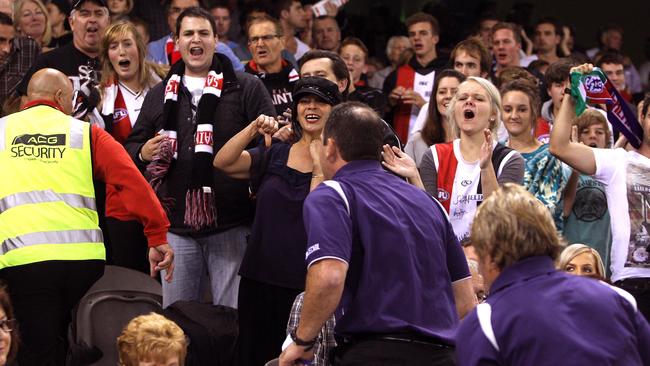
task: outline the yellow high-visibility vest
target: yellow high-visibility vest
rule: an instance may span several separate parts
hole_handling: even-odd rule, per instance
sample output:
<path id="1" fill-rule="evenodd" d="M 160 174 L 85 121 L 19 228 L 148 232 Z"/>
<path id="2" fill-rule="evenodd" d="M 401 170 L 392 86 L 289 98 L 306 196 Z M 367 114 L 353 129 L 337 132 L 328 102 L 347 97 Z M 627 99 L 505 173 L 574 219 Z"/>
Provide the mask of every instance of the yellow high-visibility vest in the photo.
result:
<path id="1" fill-rule="evenodd" d="M 0 171 L 2 175 L 0 182 L 0 269 L 49 260 L 106 260 L 102 234 L 98 224 L 93 181 L 89 124 L 71 117 L 50 106 L 38 105 L 0 119 Z"/>

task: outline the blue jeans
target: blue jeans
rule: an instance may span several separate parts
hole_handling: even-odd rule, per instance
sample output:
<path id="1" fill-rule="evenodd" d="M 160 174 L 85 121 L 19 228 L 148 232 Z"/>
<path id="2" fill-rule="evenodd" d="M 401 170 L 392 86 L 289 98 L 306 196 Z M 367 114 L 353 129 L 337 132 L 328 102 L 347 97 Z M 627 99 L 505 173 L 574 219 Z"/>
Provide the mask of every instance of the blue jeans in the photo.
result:
<path id="1" fill-rule="evenodd" d="M 175 255 L 174 263 L 175 267 L 171 283 L 162 280 L 163 298 L 163 308 L 179 300 L 196 301 L 201 301 L 202 290 L 209 284 L 212 294 L 213 304 L 236 308 L 237 304 L 239 281 L 238 271 L 247 246 L 247 237 L 250 233 L 250 228 L 246 226 L 239 226 L 224 232 L 202 237 L 182 236 L 169 232 L 167 237 Z"/>

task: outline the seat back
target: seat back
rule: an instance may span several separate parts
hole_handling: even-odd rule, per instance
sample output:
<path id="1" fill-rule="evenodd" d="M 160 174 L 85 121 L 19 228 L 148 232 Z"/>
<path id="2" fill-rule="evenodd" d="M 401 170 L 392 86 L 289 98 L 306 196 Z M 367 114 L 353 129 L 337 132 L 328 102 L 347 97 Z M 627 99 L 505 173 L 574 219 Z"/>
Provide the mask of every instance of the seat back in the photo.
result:
<path id="1" fill-rule="evenodd" d="M 154 312 L 162 313 L 162 290 L 159 283 L 145 274 L 125 268 L 113 266 L 106 266 L 105 275 L 97 281 L 80 301 L 75 310 L 70 330 L 71 349 L 68 359 L 68 366 L 86 365 L 99 366 L 113 366 L 118 364 L 118 356 L 116 344 L 116 339 L 129 321 L 137 316 Z M 101 350 L 101 357 L 97 361 L 93 351 Z"/>

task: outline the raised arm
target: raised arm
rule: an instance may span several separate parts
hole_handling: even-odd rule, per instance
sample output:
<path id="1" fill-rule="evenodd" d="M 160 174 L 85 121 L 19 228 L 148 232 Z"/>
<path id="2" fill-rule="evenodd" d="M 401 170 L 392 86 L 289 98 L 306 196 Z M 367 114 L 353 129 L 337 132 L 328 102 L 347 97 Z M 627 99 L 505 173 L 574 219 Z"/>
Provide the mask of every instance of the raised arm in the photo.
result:
<path id="1" fill-rule="evenodd" d="M 228 141 L 218 152 L 214 160 L 214 167 L 222 171 L 227 175 L 233 178 L 242 179 L 247 179 L 250 177 L 251 157 L 245 149 L 256 136 L 259 133 L 264 134 L 266 147 L 270 146 L 272 134 L 276 132 L 278 128 L 278 122 L 272 117 L 263 114 L 259 116 L 246 127 Z"/>
<path id="2" fill-rule="evenodd" d="M 583 174 L 592 175 L 596 173 L 596 165 L 594 153 L 590 147 L 570 140 L 572 121 L 576 118 L 575 109 L 575 103 L 570 95 L 567 92 L 564 96 L 558 115 L 555 120 L 551 134 L 550 147 L 549 145 L 550 152 L 558 158 Z M 583 73 L 590 73 L 593 69 L 593 65 L 589 64 L 582 64 L 584 65 L 572 68 L 571 72 L 577 71 Z"/>
<path id="3" fill-rule="evenodd" d="M 481 179 L 481 185 L 484 199 L 488 198 L 490 194 L 498 189 L 498 183 L 494 167 L 492 162 L 493 142 L 492 134 L 489 129 L 485 129 L 484 134 L 485 140 L 481 147 L 480 159 Z"/>

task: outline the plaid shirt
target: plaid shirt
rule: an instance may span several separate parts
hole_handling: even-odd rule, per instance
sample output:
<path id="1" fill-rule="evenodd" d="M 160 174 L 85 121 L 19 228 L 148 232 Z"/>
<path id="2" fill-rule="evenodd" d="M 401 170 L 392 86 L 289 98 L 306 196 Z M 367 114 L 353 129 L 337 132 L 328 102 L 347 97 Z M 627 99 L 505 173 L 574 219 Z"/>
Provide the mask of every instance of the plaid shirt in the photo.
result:
<path id="1" fill-rule="evenodd" d="M 41 50 L 40 46 L 32 39 L 25 37 L 16 37 L 13 41 L 12 50 L 6 60 L 0 66 L 0 106 L 4 103 L 7 97 L 11 94 L 34 63 Z"/>
<path id="2" fill-rule="evenodd" d="M 316 342 L 314 346 L 314 359 L 313 366 L 328 366 L 332 365 L 331 354 L 332 350 L 336 347 L 336 342 L 334 337 L 335 319 L 333 314 L 326 322 L 321 329 L 316 339 Z M 287 334 L 289 334 L 297 329 L 299 322 L 304 300 L 304 292 L 296 297 L 292 306 L 287 326 Z"/>

